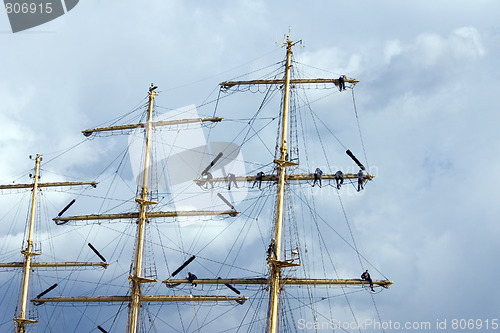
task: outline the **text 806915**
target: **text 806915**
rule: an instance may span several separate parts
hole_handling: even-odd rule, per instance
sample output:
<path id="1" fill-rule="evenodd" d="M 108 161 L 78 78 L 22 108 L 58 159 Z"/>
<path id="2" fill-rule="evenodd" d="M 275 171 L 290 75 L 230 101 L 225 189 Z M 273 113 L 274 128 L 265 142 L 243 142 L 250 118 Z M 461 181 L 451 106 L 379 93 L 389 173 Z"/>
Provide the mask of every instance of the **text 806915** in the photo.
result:
<path id="1" fill-rule="evenodd" d="M 34 2 L 30 3 L 12 3 L 6 2 L 5 7 L 8 15 L 9 14 L 13 13 L 17 14 L 21 13 L 26 14 L 42 14 L 44 13 L 48 14 L 52 13 L 52 3 L 40 3 L 38 4 Z"/>

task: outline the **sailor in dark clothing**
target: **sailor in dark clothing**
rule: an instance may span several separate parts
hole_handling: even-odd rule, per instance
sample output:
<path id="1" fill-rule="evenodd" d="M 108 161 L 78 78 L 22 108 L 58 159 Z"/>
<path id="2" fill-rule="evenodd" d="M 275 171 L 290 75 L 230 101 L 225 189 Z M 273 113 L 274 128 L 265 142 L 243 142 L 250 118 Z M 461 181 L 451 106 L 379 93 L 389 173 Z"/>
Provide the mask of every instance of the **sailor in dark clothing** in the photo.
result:
<path id="1" fill-rule="evenodd" d="M 236 176 L 234 174 L 230 173 L 228 175 L 229 182 L 228 185 L 228 190 L 232 189 L 231 188 L 231 183 L 235 183 L 234 184 L 237 189 L 238 187 L 236 180 Z"/>
<path id="2" fill-rule="evenodd" d="M 373 282 L 371 278 L 369 272 L 368 274 L 368 270 L 367 270 L 361 275 L 361 279 L 369 282 L 369 283 L 371 290 L 372 291 L 376 291 L 373 288 Z"/>
<path id="3" fill-rule="evenodd" d="M 313 188 L 319 179 L 319 185 L 321 189 L 322 185 L 322 175 L 323 171 L 318 168 L 315 170 L 314 177 L 314 181 L 312 187 L 313 185 Z"/>
<path id="4" fill-rule="evenodd" d="M 344 178 L 343 179 L 343 174 L 340 170 L 336 172 L 335 177 L 336 181 L 337 189 L 340 189 L 342 184 L 343 184 Z"/>
<path id="5" fill-rule="evenodd" d="M 213 178 L 212 174 L 209 172 L 207 172 L 206 175 L 206 185 L 205 183 L 207 190 L 209 186 L 210 183 L 212 190 L 214 187 L 214 186 L 212 182 L 211 181 Z"/>
<path id="6" fill-rule="evenodd" d="M 277 250 L 275 240 L 274 238 L 272 239 L 267 251 L 267 256 L 266 260 L 273 259 L 277 259 Z"/>
<path id="7" fill-rule="evenodd" d="M 258 182 L 258 188 L 261 189 L 262 180 L 264 175 L 264 174 L 261 170 L 257 175 L 255 180 L 252 186 L 252 188 L 254 187 L 257 182 Z"/>
<path id="8" fill-rule="evenodd" d="M 346 89 L 345 86 L 345 77 L 346 79 L 345 75 L 341 75 L 339 78 L 339 90 L 341 91 Z"/>
<path id="9" fill-rule="evenodd" d="M 198 279 L 197 276 L 189 272 L 188 271 L 188 275 L 187 279 L 192 285 L 196 287 L 198 285 L 192 281 L 194 281 L 194 280 Z"/>
<path id="10" fill-rule="evenodd" d="M 364 181 L 364 175 L 362 170 L 361 169 L 358 173 L 358 187 L 357 191 L 359 192 L 360 190 L 364 189 L 363 185 Z"/>

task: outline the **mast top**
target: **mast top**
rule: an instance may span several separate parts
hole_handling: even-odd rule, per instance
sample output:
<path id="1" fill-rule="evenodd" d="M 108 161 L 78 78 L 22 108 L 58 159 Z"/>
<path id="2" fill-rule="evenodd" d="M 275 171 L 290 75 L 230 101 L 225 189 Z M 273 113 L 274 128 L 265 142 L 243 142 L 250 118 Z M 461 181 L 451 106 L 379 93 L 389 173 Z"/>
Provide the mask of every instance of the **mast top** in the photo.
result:
<path id="1" fill-rule="evenodd" d="M 287 46 L 287 49 L 291 51 L 291 48 L 295 45 L 300 43 L 301 45 L 302 41 L 303 40 L 299 40 L 296 42 L 294 42 L 290 39 L 291 31 L 289 30 L 288 34 L 284 36 L 284 39 L 282 44 L 283 46 Z"/>

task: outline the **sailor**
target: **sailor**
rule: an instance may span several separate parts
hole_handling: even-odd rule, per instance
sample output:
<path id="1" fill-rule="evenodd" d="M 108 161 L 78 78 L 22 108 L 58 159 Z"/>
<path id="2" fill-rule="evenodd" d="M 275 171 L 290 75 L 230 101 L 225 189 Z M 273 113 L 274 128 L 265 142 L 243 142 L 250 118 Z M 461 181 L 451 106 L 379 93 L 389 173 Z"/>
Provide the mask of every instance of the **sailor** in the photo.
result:
<path id="1" fill-rule="evenodd" d="M 214 186 L 212 182 L 210 181 L 213 179 L 213 175 L 209 172 L 207 172 L 206 175 L 206 183 L 205 183 L 207 190 L 210 183 L 212 190 L 214 187 Z"/>
<path id="2" fill-rule="evenodd" d="M 322 187 L 322 183 L 321 178 L 322 180 L 322 175 L 323 171 L 318 168 L 316 168 L 314 175 L 314 181 L 312 187 L 313 185 L 313 188 L 319 179 L 319 184 L 320 188 Z"/>
<path id="3" fill-rule="evenodd" d="M 194 281 L 194 280 L 198 279 L 197 276 L 189 272 L 188 271 L 188 275 L 187 279 L 192 285 L 196 287 L 198 285 L 192 281 Z"/>
<path id="4" fill-rule="evenodd" d="M 346 89 L 345 86 L 345 79 L 346 79 L 345 75 L 341 75 L 339 78 L 339 90 L 341 91 Z"/>
<path id="5" fill-rule="evenodd" d="M 299 250 L 298 245 L 294 251 L 293 249 L 291 253 L 292 255 L 292 261 L 295 261 L 297 255 L 298 257 L 299 253 Z"/>
<path id="6" fill-rule="evenodd" d="M 277 250 L 275 240 L 273 237 L 267 251 L 267 256 L 266 260 L 273 259 L 277 259 Z"/>
<path id="7" fill-rule="evenodd" d="M 364 175 L 362 170 L 359 170 L 358 175 L 358 187 L 357 191 L 359 192 L 360 190 L 364 189 L 363 185 L 364 179 Z"/>
<path id="8" fill-rule="evenodd" d="M 366 270 L 363 274 L 362 272 L 361 279 L 367 281 L 368 281 L 370 286 L 372 292 L 376 291 L 373 289 L 373 282 L 371 278 L 369 272 L 368 274 L 368 270 Z"/>
<path id="9" fill-rule="evenodd" d="M 342 184 L 344 180 L 342 170 L 341 172 L 340 170 L 336 172 L 335 177 L 336 181 L 337 189 L 340 189 Z"/>
<path id="10" fill-rule="evenodd" d="M 228 186 L 228 190 L 231 190 L 231 183 L 234 183 L 235 187 L 238 188 L 237 181 L 236 183 L 236 178 L 235 174 L 229 173 L 228 176 L 229 181 Z"/>
<path id="11" fill-rule="evenodd" d="M 264 174 L 261 170 L 257 175 L 253 184 L 252 187 L 253 188 L 258 181 L 258 187 L 260 191 L 261 188 L 262 181 Z"/>

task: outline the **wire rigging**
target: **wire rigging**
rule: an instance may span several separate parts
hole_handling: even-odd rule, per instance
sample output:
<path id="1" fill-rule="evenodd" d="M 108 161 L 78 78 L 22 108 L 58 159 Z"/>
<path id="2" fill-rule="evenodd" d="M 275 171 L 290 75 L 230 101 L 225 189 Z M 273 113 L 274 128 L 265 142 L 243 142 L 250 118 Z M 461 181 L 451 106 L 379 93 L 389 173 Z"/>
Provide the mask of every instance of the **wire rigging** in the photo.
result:
<path id="1" fill-rule="evenodd" d="M 357 122 L 358 129 L 362 146 L 362 147 L 364 154 L 365 160 L 367 164 L 368 169 L 369 171 L 369 165 L 368 161 L 365 147 L 359 120 L 356 104 L 354 92 L 354 89 L 351 89 L 352 95 L 353 105 Z"/>

